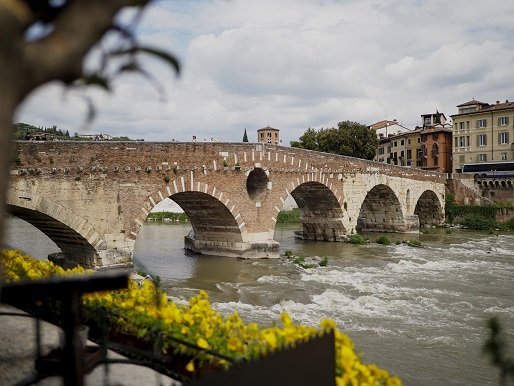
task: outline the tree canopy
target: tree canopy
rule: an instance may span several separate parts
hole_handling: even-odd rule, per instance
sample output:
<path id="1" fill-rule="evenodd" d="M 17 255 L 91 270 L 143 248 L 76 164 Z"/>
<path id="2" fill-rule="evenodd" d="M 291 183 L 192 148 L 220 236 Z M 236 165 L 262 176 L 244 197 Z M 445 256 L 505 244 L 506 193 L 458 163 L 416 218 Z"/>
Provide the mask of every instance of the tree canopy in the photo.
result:
<path id="1" fill-rule="evenodd" d="M 365 125 L 347 120 L 338 123 L 337 127 L 327 128 L 322 128 L 317 131 L 311 127 L 307 129 L 298 141 L 292 141 L 290 146 L 300 148 L 342 155 L 372 160 L 374 158 L 378 144 L 378 140 L 375 133 Z"/>

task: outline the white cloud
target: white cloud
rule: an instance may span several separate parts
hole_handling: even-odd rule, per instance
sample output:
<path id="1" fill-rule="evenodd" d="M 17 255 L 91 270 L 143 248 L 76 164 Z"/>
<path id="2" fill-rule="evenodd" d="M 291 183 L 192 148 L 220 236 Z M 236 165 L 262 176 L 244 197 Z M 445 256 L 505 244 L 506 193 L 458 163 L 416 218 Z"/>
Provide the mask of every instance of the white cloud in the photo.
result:
<path id="1" fill-rule="evenodd" d="M 358 1 L 263 0 L 258 2 L 248 0 L 157 2 L 145 12 L 138 34 L 145 44 L 163 47 L 176 53 L 183 64 L 183 73 L 177 80 L 170 70 L 161 64 L 146 62 L 166 92 L 167 102 L 161 103 L 157 92 L 145 81 L 126 76 L 117 81 L 113 96 L 90 91 L 98 110 L 98 117 L 90 130 L 150 140 L 189 140 L 193 134 L 202 139 L 216 137 L 229 141 L 240 141 L 245 127 L 253 140 L 255 130 L 269 124 L 280 129 L 285 144 L 301 135 L 306 128 L 336 125 L 341 120 L 354 120 L 367 124 L 386 118 L 395 118 L 412 127 L 420 123 L 419 116 L 437 109 L 448 116 L 456 112 L 455 106 L 474 97 L 487 102 L 514 98 L 513 78 L 514 44 L 511 38 L 514 28 L 509 17 L 514 11 L 513 2 L 487 2 L 471 4 L 463 0 L 449 2 L 437 1 L 376 0 Z M 63 102 L 57 87 L 53 85 L 33 96 L 20 111 L 18 119 L 37 125 L 53 125 L 79 128 L 84 118 L 85 106 L 75 94 L 68 96 L 67 103 Z M 127 13 L 120 18 L 126 20 L 131 16 Z"/>

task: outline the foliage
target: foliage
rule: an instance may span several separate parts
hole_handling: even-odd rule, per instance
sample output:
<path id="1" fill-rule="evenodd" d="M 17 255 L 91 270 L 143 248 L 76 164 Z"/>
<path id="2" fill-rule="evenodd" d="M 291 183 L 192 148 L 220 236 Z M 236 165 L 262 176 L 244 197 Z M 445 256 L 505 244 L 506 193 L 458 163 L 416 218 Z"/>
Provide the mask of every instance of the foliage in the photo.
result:
<path id="1" fill-rule="evenodd" d="M 326 267 L 328 264 L 328 258 L 327 256 L 323 256 L 320 262 L 319 261 L 319 266 L 322 267 Z"/>
<path id="2" fill-rule="evenodd" d="M 241 141 L 245 142 L 249 142 L 248 141 L 247 131 L 245 127 L 244 135 L 243 136 L 243 140 Z"/>
<path id="3" fill-rule="evenodd" d="M 475 213 L 470 213 L 465 215 L 461 223 L 463 227 L 468 229 L 479 230 L 494 230 L 497 226 L 496 222 L 493 218 L 487 217 L 483 215 Z"/>
<path id="4" fill-rule="evenodd" d="M 287 257 L 291 257 L 293 256 L 293 252 L 290 250 L 286 250 L 284 253 L 285 256 Z"/>
<path id="5" fill-rule="evenodd" d="M 321 320 L 319 328 L 294 323 L 288 313 L 282 313 L 279 321 L 271 327 L 261 327 L 254 323 L 245 324 L 237 312 L 225 317 L 213 310 L 206 292 L 202 291 L 188 301 L 188 305 L 180 305 L 168 299 L 165 292 L 157 288 L 151 280 L 144 280 L 141 285 L 131 282 L 128 289 L 89 294 L 83 297 L 83 306 L 86 316 L 108 318 L 108 322 L 118 330 L 143 338 L 150 336 L 151 332 L 157 330 L 161 332 L 164 353 L 172 349 L 175 354 L 184 354 L 192 357 L 186 368 L 191 371 L 206 363 L 223 367 L 229 366 L 228 362 L 205 351 L 194 350 L 188 346 L 177 343 L 175 339 L 189 342 L 202 349 L 211 350 L 235 359 L 254 359 L 299 341 L 306 340 L 322 331 L 333 330 L 335 334 L 336 358 L 336 383 L 340 385 L 359 384 L 401 386 L 401 381 L 395 377 L 391 377 L 388 372 L 372 364 L 364 364 L 355 351 L 353 343 L 349 337 L 337 329 L 333 320 Z M 36 279 L 68 273 L 48 261 L 38 261 L 13 250 L 2 252 L 0 261 L 4 264 L 3 271 L 8 281 L 13 281 L 28 278 Z M 83 269 L 68 272 L 83 272 Z"/>
<path id="6" fill-rule="evenodd" d="M 163 211 L 164 212 L 150 212 L 147 218 L 147 221 L 166 222 L 179 222 L 183 223 L 188 221 L 188 216 L 184 213 L 179 213 Z"/>
<path id="7" fill-rule="evenodd" d="M 391 243 L 390 239 L 386 236 L 383 235 L 378 238 L 376 242 L 379 244 L 388 245 L 392 244 Z"/>
<path id="8" fill-rule="evenodd" d="M 406 244 L 411 247 L 413 247 L 422 248 L 423 246 L 420 240 L 413 239 L 411 240 L 406 241 Z"/>
<path id="9" fill-rule="evenodd" d="M 507 384 L 507 378 L 510 377 L 514 382 L 514 358 L 508 358 L 507 356 L 508 348 L 505 335 L 504 334 L 499 320 L 496 316 L 489 319 L 487 325 L 489 334 L 490 334 L 484 344 L 483 349 L 484 354 L 488 356 L 491 364 L 499 369 L 500 373 L 500 380 L 499 384 L 502 385 Z"/>
<path id="10" fill-rule="evenodd" d="M 164 182 L 168 184 L 170 181 L 170 177 L 169 175 L 165 175 L 163 178 Z"/>
<path id="11" fill-rule="evenodd" d="M 278 214 L 277 219 L 277 223 L 301 223 L 301 216 L 299 208 L 295 208 L 289 211 L 280 211 Z"/>
<path id="12" fill-rule="evenodd" d="M 292 141 L 291 146 L 305 149 L 337 154 L 370 160 L 375 157 L 378 140 L 374 131 L 371 130 L 366 126 L 357 122 L 346 121 L 339 122 L 337 128 L 322 128 L 318 131 L 308 128 L 298 141 Z"/>
<path id="13" fill-rule="evenodd" d="M 349 242 L 352 244 L 362 245 L 367 243 L 370 241 L 362 236 L 363 235 L 357 234 L 355 234 L 350 236 Z"/>

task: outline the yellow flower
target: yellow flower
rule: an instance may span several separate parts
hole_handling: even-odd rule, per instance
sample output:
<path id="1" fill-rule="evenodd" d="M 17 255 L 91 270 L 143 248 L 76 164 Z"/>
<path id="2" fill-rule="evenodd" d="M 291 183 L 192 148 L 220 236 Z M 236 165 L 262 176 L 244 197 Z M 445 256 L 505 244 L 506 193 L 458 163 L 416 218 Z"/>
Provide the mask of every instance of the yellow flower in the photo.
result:
<path id="1" fill-rule="evenodd" d="M 191 360 L 186 366 L 186 370 L 190 372 L 194 372 L 195 371 L 195 367 L 193 361 Z"/>
<path id="2" fill-rule="evenodd" d="M 242 346 L 242 344 L 241 340 L 235 337 L 230 337 L 227 343 L 227 348 L 231 351 L 237 351 L 241 350 Z"/>
<path id="3" fill-rule="evenodd" d="M 198 337 L 197 343 L 196 341 L 197 346 L 203 349 L 207 349 L 209 348 L 209 344 L 208 343 L 205 339 L 200 337 L 199 339 Z"/>

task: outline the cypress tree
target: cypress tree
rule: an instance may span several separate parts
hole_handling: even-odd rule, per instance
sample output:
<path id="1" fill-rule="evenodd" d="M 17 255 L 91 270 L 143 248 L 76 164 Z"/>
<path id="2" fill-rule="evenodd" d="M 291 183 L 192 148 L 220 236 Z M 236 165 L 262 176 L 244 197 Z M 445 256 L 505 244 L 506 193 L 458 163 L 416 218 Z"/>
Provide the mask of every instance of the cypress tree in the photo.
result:
<path id="1" fill-rule="evenodd" d="M 245 129 L 243 138 L 243 142 L 248 142 L 248 138 L 246 128 Z"/>

